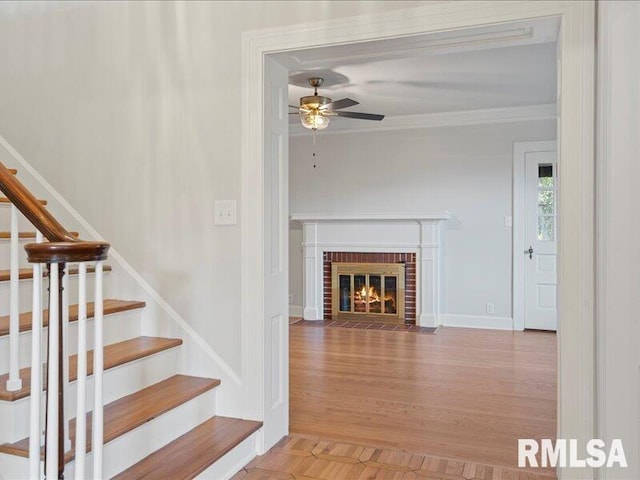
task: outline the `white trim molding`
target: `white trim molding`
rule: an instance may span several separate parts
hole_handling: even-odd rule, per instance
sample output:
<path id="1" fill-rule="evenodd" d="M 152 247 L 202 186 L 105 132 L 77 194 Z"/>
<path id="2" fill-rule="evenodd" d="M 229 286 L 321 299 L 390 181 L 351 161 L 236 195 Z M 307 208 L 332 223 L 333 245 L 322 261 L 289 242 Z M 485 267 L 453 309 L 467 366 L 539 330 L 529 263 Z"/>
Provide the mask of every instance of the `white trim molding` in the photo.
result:
<path id="1" fill-rule="evenodd" d="M 512 225 L 513 229 L 512 258 L 512 305 L 513 329 L 521 331 L 525 329 L 525 310 L 524 293 L 525 283 L 524 279 L 525 271 L 525 257 L 522 253 L 525 240 L 525 158 L 527 153 L 557 151 L 557 141 L 537 141 L 535 142 L 515 142 L 513 152 L 513 220 Z"/>
<path id="2" fill-rule="evenodd" d="M 303 306 L 299 305 L 290 305 L 289 308 L 289 313 L 290 317 L 303 317 Z"/>
<path id="3" fill-rule="evenodd" d="M 598 2 L 598 101 L 596 170 L 597 184 L 597 283 L 596 287 L 597 309 L 597 359 L 598 375 L 596 389 L 598 402 L 597 419 L 597 438 L 603 439 L 608 446 L 614 437 L 622 440 L 628 467 L 602 468 L 599 473 L 599 480 L 640 479 L 640 336 L 638 313 L 640 309 L 640 278 L 637 273 L 640 266 L 640 222 L 637 212 L 640 196 L 637 180 L 640 176 L 640 163 L 637 158 L 640 147 L 640 97 L 638 87 L 640 83 L 640 61 L 637 52 L 640 47 L 640 3 L 624 1 Z"/>
<path id="4" fill-rule="evenodd" d="M 262 353 L 265 339 L 260 326 L 266 321 L 263 298 L 264 290 L 262 270 L 264 263 L 264 212 L 272 206 L 265 205 L 263 136 L 264 126 L 264 56 L 310 48 L 397 38 L 406 36 L 473 28 L 546 17 L 559 17 L 558 49 L 559 175 L 564 186 L 560 204 L 558 285 L 559 317 L 558 341 L 559 345 L 558 437 L 574 438 L 583 445 L 595 435 L 594 384 L 594 144 L 595 2 L 569 0 L 532 2 L 488 0 L 481 1 L 429 2 L 416 8 L 267 29 L 242 33 L 242 103 L 241 304 L 243 381 L 252 389 L 248 396 L 248 409 L 254 418 L 260 418 L 265 373 L 272 361 Z M 560 479 L 594 479 L 594 471 L 590 468 L 577 469 L 561 468 L 558 472 Z"/>
<path id="5" fill-rule="evenodd" d="M 347 123 L 333 122 L 330 127 L 322 131 L 319 135 L 357 133 L 432 128 L 464 126 L 544 120 L 555 120 L 557 116 L 556 104 L 535 105 L 448 112 L 395 116 L 386 116 L 382 122 L 357 123 L 353 122 Z M 290 123 L 290 136 L 298 136 L 309 135 L 309 130 L 303 127 L 298 120 Z"/>
<path id="6" fill-rule="evenodd" d="M 440 220 L 447 220 L 451 218 L 450 212 L 442 212 L 440 213 L 426 213 L 422 214 L 406 213 L 397 213 L 393 214 L 387 213 L 358 213 L 340 214 L 336 213 L 326 214 L 313 213 L 309 214 L 291 214 L 291 221 L 310 222 L 349 222 L 372 221 L 401 221 L 399 222 L 411 221 L 422 222 Z"/>
<path id="7" fill-rule="evenodd" d="M 471 328 L 482 329 L 513 330 L 513 319 L 508 317 L 480 316 L 476 315 L 454 314 L 441 314 L 440 317 L 442 326 L 453 327 Z"/>

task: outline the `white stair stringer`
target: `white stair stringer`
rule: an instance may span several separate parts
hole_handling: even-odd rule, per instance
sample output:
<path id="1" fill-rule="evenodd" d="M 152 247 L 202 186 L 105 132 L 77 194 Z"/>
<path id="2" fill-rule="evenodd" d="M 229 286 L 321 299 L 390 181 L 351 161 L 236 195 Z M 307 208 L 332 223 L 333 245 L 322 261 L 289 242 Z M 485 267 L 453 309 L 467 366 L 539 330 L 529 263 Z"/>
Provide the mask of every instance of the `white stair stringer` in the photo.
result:
<path id="1" fill-rule="evenodd" d="M 257 440 L 261 430 L 252 434 L 219 459 L 195 478 L 198 480 L 229 480 L 253 459 L 257 454 Z"/>
<path id="2" fill-rule="evenodd" d="M 104 405 L 166 379 L 178 373 L 177 368 L 178 350 L 183 347 L 174 347 L 104 371 Z M 0 416 L 3 420 L 0 430 L 0 443 L 12 443 L 29 436 L 29 423 L 23 420 L 29 418 L 29 410 L 30 398 L 27 397 L 13 402 L 0 401 Z M 70 417 L 75 417 L 77 396 L 76 381 L 70 383 L 69 394 L 65 401 L 70 411 Z M 93 405 L 93 375 L 87 378 L 87 405 Z M 44 401 L 44 392 L 41 397 Z"/>

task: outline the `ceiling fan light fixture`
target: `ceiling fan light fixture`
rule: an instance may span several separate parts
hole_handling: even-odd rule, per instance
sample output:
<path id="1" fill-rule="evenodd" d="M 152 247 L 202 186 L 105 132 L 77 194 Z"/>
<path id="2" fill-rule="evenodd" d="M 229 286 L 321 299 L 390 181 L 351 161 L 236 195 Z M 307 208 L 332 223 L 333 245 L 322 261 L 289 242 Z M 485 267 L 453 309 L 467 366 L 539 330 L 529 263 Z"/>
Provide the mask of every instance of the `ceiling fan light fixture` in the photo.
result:
<path id="1" fill-rule="evenodd" d="M 317 112 L 311 112 L 307 114 L 301 115 L 301 122 L 304 127 L 311 130 L 322 130 L 328 127 L 330 120 L 329 118 L 316 111 Z"/>

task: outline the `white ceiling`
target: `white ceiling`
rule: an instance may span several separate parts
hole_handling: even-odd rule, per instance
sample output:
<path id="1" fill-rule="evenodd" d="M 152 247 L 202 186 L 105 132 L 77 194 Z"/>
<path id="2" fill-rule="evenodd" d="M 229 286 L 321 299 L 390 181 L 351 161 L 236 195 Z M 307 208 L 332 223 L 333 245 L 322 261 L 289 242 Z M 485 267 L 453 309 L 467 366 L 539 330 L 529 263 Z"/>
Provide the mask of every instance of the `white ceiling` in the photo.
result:
<path id="1" fill-rule="evenodd" d="M 548 104 L 556 103 L 556 43 L 558 28 L 558 19 L 543 19 L 517 24 L 507 24 L 477 29 L 435 34 L 350 45 L 335 46 L 278 54 L 278 60 L 290 69 L 289 99 L 291 105 L 299 105 L 299 97 L 312 94 L 312 89 L 307 86 L 307 79 L 312 76 L 325 77 L 325 83 L 318 92 L 335 100 L 348 97 L 361 103 L 347 110 L 384 114 L 391 117 Z M 365 126 L 374 122 L 333 117 L 331 128 L 353 128 L 354 124 Z M 291 122 L 298 122 L 297 116 L 291 115 Z"/>

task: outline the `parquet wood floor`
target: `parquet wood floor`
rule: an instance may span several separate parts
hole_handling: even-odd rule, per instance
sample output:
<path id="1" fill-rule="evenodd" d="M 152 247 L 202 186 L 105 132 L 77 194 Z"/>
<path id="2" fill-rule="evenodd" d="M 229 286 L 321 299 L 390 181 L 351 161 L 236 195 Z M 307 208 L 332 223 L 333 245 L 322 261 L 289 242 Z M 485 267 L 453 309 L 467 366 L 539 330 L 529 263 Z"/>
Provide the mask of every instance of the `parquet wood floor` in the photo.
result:
<path id="1" fill-rule="evenodd" d="M 556 338 L 554 333 L 441 328 L 436 335 L 413 334 L 406 332 L 335 328 L 309 328 L 293 324 L 290 328 L 290 432 L 320 439 L 438 457 L 473 464 L 517 468 L 517 438 L 556 438 Z M 553 474 L 552 470 L 535 469 L 534 473 Z M 369 478 L 400 478 L 386 474 Z M 359 478 L 349 474 L 344 478 Z M 343 478 L 335 475 L 332 480 Z"/>
<path id="2" fill-rule="evenodd" d="M 297 435 L 292 435 L 282 440 L 266 454 L 255 459 L 231 479 L 234 480 L 551 480 L 552 477 L 514 469 L 446 459 L 348 443 L 325 441 L 316 438 Z"/>

